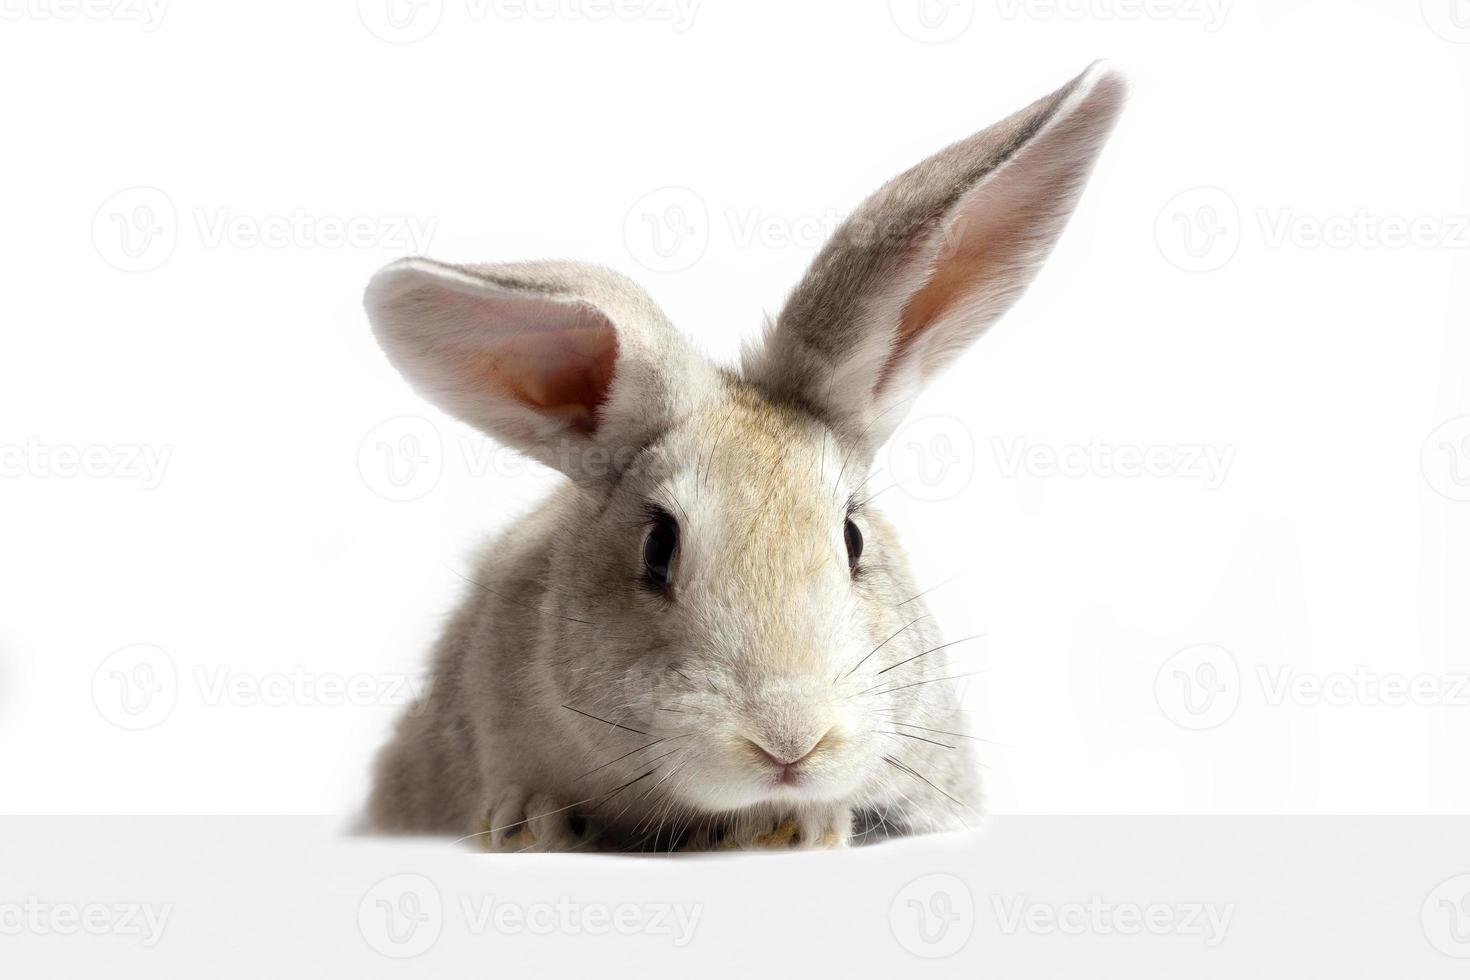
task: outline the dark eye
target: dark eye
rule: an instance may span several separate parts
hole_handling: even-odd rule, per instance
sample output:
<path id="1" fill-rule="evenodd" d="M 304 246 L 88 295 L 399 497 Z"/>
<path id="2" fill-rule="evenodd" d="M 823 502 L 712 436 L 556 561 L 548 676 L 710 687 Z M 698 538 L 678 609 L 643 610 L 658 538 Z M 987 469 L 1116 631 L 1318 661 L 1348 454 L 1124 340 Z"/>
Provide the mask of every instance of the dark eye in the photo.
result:
<path id="1" fill-rule="evenodd" d="M 844 533 L 850 571 L 856 571 L 857 565 L 863 551 L 864 543 L 862 534 L 858 527 L 851 519 L 847 519 L 845 524 Z"/>
<path id="2" fill-rule="evenodd" d="M 662 511 L 654 511 L 650 516 L 650 527 L 644 542 L 643 557 L 647 576 L 650 582 L 662 589 L 667 589 L 672 586 L 673 564 L 678 541 L 678 527 L 672 516 Z"/>

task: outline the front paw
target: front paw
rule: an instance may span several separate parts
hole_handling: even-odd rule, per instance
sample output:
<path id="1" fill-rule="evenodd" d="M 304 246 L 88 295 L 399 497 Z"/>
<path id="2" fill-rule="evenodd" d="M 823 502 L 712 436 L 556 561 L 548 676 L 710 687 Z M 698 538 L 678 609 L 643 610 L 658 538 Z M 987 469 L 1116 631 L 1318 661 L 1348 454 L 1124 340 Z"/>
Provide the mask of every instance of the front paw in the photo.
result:
<path id="1" fill-rule="evenodd" d="M 532 793 L 512 787 L 485 801 L 479 809 L 471 835 L 485 852 L 516 853 L 534 851 L 566 851 L 592 848 L 598 837 L 596 831 L 573 808 L 546 794 Z"/>
<path id="2" fill-rule="evenodd" d="M 787 850 L 794 849 L 824 849 L 847 847 L 852 835 L 853 814 L 849 807 L 816 807 L 797 810 L 772 810 L 760 808 L 739 815 L 728 824 L 718 839 L 710 845 L 715 849 Z"/>

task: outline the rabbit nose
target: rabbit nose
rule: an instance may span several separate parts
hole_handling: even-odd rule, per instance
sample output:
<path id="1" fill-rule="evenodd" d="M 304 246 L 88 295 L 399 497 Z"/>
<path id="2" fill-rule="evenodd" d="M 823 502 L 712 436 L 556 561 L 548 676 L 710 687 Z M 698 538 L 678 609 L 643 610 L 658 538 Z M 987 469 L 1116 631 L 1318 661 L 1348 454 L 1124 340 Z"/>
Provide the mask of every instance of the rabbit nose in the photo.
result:
<path id="1" fill-rule="evenodd" d="M 816 753 L 831 731 L 830 727 L 813 740 L 807 740 L 803 743 L 789 738 L 777 740 L 773 748 L 747 736 L 746 740 L 759 756 L 774 766 L 783 769 L 796 766 Z"/>

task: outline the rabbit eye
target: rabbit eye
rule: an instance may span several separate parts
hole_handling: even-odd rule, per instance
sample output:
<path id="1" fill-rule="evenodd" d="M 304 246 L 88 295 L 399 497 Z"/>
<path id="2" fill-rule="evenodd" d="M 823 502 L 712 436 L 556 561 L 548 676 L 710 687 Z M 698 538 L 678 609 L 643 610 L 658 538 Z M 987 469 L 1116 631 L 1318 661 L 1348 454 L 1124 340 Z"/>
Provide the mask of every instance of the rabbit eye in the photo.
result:
<path id="1" fill-rule="evenodd" d="M 855 572 L 864 547 L 864 540 L 861 532 L 855 523 L 850 518 L 845 521 L 844 535 L 848 558 L 849 571 Z"/>
<path id="2" fill-rule="evenodd" d="M 672 516 L 660 510 L 655 510 L 649 514 L 649 529 L 644 541 L 643 554 L 646 574 L 649 582 L 661 589 L 668 589 L 672 586 L 673 564 L 678 541 L 678 527 Z"/>

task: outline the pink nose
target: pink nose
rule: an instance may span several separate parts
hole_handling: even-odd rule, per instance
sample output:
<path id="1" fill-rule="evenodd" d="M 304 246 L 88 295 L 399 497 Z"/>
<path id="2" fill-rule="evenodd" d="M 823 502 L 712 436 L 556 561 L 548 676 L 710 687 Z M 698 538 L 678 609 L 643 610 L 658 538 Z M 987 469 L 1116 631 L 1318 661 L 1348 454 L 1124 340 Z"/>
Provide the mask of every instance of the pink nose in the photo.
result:
<path id="1" fill-rule="evenodd" d="M 757 753 L 767 761 L 779 769 L 788 770 L 809 758 L 819 749 L 827 734 L 825 732 L 804 750 L 793 750 L 789 748 L 774 752 L 752 739 L 747 738 L 748 742 Z"/>

